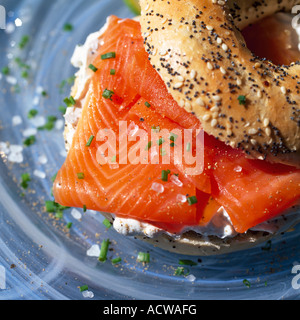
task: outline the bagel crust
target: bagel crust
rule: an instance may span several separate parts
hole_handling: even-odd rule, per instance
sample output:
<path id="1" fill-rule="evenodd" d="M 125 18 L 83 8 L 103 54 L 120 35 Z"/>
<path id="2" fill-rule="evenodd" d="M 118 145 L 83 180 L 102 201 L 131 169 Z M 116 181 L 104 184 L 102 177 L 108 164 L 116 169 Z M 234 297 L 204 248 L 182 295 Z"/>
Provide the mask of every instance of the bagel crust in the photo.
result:
<path id="1" fill-rule="evenodd" d="M 290 11 L 293 6 L 300 3 L 300 0 L 238 1 L 196 0 L 141 0 L 141 23 L 145 46 L 149 59 L 166 84 L 169 91 L 181 107 L 194 114 L 200 119 L 204 130 L 232 147 L 242 149 L 248 157 L 300 167 L 300 61 L 287 65 L 278 66 L 267 60 L 255 56 L 247 47 L 240 29 L 266 16 L 283 10 Z"/>

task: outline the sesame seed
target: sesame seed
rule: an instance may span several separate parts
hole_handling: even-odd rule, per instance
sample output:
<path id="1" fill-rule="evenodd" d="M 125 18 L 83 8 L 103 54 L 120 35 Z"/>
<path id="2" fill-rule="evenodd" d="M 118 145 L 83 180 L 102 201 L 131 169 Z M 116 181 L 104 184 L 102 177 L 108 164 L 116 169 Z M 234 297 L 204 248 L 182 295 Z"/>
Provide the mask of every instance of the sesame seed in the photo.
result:
<path id="1" fill-rule="evenodd" d="M 196 103 L 196 104 L 200 106 L 204 106 L 205 105 L 202 99 L 201 98 L 197 98 Z"/>
<path id="2" fill-rule="evenodd" d="M 212 31 L 213 29 L 213 27 L 209 25 L 206 26 L 207 30 Z"/>
<path id="3" fill-rule="evenodd" d="M 196 77 L 197 73 L 195 70 L 191 70 L 190 77 L 192 79 L 194 79 Z"/>
<path id="4" fill-rule="evenodd" d="M 207 67 L 209 70 L 213 70 L 213 65 L 209 62 L 207 62 Z"/>
<path id="5" fill-rule="evenodd" d="M 222 44 L 223 40 L 221 38 L 217 38 L 217 42 L 218 44 Z"/>
<path id="6" fill-rule="evenodd" d="M 219 101 L 221 100 L 221 97 L 217 95 L 212 97 L 214 99 L 212 100 Z"/>
<path id="7" fill-rule="evenodd" d="M 222 74 L 226 74 L 228 72 L 222 67 L 221 66 L 220 70 Z"/>
<path id="8" fill-rule="evenodd" d="M 283 86 L 281 88 L 281 92 L 284 94 L 288 93 L 287 92 L 286 88 Z"/>
<path id="9" fill-rule="evenodd" d="M 175 87 L 177 89 L 182 87 L 183 86 L 183 82 L 178 82 L 174 85 L 174 89 Z"/>
<path id="10" fill-rule="evenodd" d="M 226 51 L 228 50 L 228 46 L 224 43 L 222 44 L 222 48 L 225 52 Z"/>
<path id="11" fill-rule="evenodd" d="M 206 122 L 210 120 L 211 119 L 211 115 L 209 114 L 205 114 L 202 118 L 202 120 Z"/>
<path id="12" fill-rule="evenodd" d="M 269 137 L 271 136 L 271 130 L 268 126 L 265 130 L 266 135 Z"/>
<path id="13" fill-rule="evenodd" d="M 254 128 L 250 128 L 248 131 L 249 136 L 250 135 L 254 135 L 257 134 L 258 130 Z"/>
<path id="14" fill-rule="evenodd" d="M 216 106 L 212 107 L 210 110 L 212 113 L 217 112 L 219 112 L 219 108 Z"/>
<path id="15" fill-rule="evenodd" d="M 216 127 L 218 122 L 216 121 L 218 120 L 214 119 L 211 121 L 211 126 L 214 127 Z"/>
<path id="16" fill-rule="evenodd" d="M 268 127 L 270 123 L 270 120 L 267 118 L 265 118 L 263 122 L 264 127 Z"/>

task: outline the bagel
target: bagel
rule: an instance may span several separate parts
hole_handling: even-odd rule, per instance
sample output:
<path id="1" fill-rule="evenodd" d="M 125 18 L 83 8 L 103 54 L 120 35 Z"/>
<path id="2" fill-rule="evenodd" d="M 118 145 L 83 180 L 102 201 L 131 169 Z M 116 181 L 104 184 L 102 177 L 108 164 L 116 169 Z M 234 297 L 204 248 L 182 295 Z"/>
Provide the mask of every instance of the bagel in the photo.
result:
<path id="1" fill-rule="evenodd" d="M 248 156 L 299 166 L 299 127 L 287 116 L 273 111 L 282 103 L 282 110 L 291 110 L 286 97 L 293 97 L 298 105 L 298 101 L 294 90 L 285 85 L 287 92 L 283 94 L 283 90 L 270 80 L 270 73 L 280 74 L 279 84 L 297 82 L 298 77 L 295 68 L 300 67 L 296 63 L 290 66 L 275 66 L 270 62 L 253 56 L 247 48 L 240 32 L 247 25 L 275 12 L 287 9 L 300 1 L 270 1 L 270 7 L 262 2 L 258 4 L 254 1 L 217 1 L 184 1 L 184 10 L 182 10 L 183 1 L 141 0 L 142 11 L 140 21 L 150 61 L 166 84 L 170 93 L 180 106 L 199 117 L 205 131 L 235 148 L 242 148 Z M 296 206 L 266 225 L 251 229 L 244 233 L 237 233 L 221 236 L 206 234 L 188 228 L 179 234 L 172 234 L 143 223 L 138 223 L 138 228 L 131 232 L 130 219 L 118 219 L 114 213 L 102 213 L 113 225 L 117 231 L 121 222 L 126 226 L 124 234 L 133 236 L 160 248 L 176 253 L 199 256 L 223 254 L 245 249 L 258 245 L 291 228 L 299 221 L 295 214 L 300 206 Z M 74 107 L 67 109 L 64 136 L 67 151 L 71 149 L 74 135 L 89 93 L 89 86 L 93 73 L 88 70 L 88 65 L 93 62 L 93 55 L 101 39 L 101 34 L 107 30 L 105 25 L 100 31 L 90 36 L 84 46 L 79 47 L 72 59 L 73 65 L 79 68 L 71 94 L 76 100 Z M 247 99 L 247 105 L 241 105 L 237 98 L 244 95 Z M 212 60 L 216 58 L 211 52 L 217 52 L 221 63 Z M 273 142 L 265 145 L 266 135 Z M 212 24 L 202 23 L 204 18 L 208 18 Z M 191 34 L 194 25 L 198 28 L 196 33 Z M 299 119 L 299 109 L 292 109 L 296 114 Z M 248 79 L 250 71 L 255 82 Z M 258 148 L 261 143 L 264 147 L 262 152 Z M 183 82 L 181 86 L 176 85 L 175 81 Z M 262 82 L 269 81 L 269 88 Z M 208 42 L 208 36 L 215 40 Z M 223 135 L 223 125 L 227 136 Z M 233 87 L 228 85 L 234 81 Z M 153 232 L 150 236 L 149 227 Z M 264 100 L 264 104 L 257 103 Z M 214 120 L 218 122 L 212 126 Z"/>
<path id="2" fill-rule="evenodd" d="M 199 118 L 205 131 L 234 148 L 238 148 L 244 151 L 248 157 L 300 167 L 300 61 L 288 65 L 275 65 L 270 61 L 255 56 L 248 48 L 240 29 L 266 16 L 283 10 L 290 11 L 293 6 L 300 3 L 300 0 L 270 1 L 246 1 L 188 0 L 184 1 L 176 0 L 171 1 L 163 0 L 141 0 L 141 23 L 145 46 L 152 64 L 166 84 L 170 93 L 180 106 L 193 113 Z"/>

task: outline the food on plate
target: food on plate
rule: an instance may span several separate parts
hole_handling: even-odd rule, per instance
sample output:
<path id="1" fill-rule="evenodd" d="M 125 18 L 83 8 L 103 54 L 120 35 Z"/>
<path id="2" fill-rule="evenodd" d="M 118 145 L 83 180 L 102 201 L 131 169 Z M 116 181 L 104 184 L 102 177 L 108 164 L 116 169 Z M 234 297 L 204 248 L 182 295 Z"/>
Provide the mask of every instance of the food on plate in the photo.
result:
<path id="1" fill-rule="evenodd" d="M 299 62 L 277 65 L 264 58 L 259 58 L 249 50 L 239 28 L 246 28 L 250 24 L 284 9 L 288 11 L 297 1 L 269 1 L 268 5 L 250 1 L 184 1 L 141 0 L 141 17 L 136 19 L 122 19 L 111 15 L 102 29 L 88 37 L 84 45 L 77 47 L 72 58 L 73 65 L 79 68 L 70 97 L 64 100 L 68 106 L 65 118 L 66 124 L 64 133 L 67 157 L 54 182 L 53 194 L 57 203 L 69 207 L 83 207 L 100 212 L 113 223 L 114 228 L 125 235 L 133 235 L 167 250 L 192 255 L 204 255 L 230 252 L 259 244 L 296 223 L 300 193 Z M 278 37 L 278 49 L 288 53 L 291 49 L 281 46 L 287 39 Z M 290 59 L 298 57 L 294 52 Z"/>

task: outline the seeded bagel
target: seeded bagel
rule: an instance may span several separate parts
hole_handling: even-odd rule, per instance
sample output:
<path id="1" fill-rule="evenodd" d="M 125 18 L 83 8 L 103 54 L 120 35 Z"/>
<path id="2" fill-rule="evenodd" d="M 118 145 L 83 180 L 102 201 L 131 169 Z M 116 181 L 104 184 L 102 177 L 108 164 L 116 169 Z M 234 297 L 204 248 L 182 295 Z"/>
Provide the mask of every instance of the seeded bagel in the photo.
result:
<path id="1" fill-rule="evenodd" d="M 193 113 L 200 119 L 204 130 L 232 147 L 242 149 L 248 157 L 300 167 L 300 61 L 288 65 L 276 65 L 265 59 L 257 57 L 248 49 L 240 29 L 266 16 L 283 10 L 290 11 L 293 6 L 300 3 L 300 0 L 241 1 L 193 0 L 155 0 L 141 0 L 141 23 L 145 46 L 152 64 L 165 82 L 169 91 L 180 106 Z"/>

